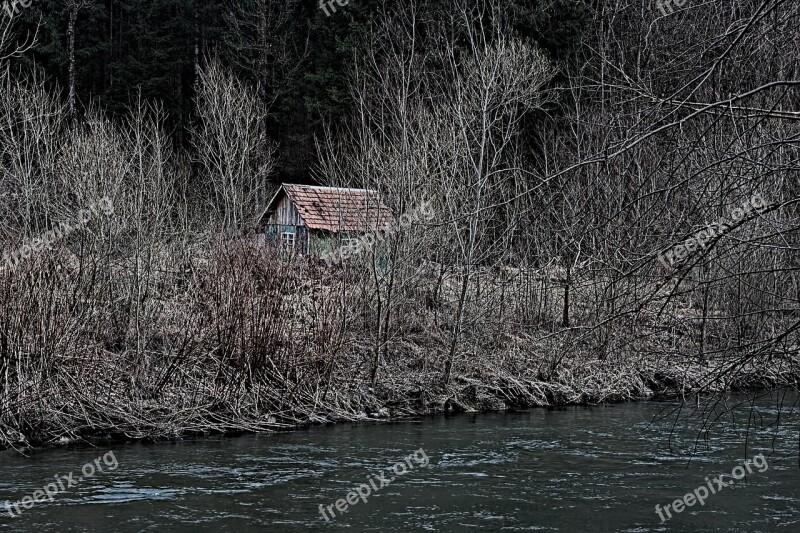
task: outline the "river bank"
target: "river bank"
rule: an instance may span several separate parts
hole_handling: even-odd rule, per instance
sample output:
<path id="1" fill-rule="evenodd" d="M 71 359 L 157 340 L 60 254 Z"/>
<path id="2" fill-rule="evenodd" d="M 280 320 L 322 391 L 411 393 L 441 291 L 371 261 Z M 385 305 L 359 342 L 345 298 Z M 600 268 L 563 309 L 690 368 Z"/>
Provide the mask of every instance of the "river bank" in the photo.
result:
<path id="1" fill-rule="evenodd" d="M 457 373 L 449 385 L 442 384 L 439 372 L 424 372 L 394 365 L 384 370 L 388 375 L 373 389 L 364 375 L 360 381 L 345 372 L 336 372 L 330 386 L 313 396 L 290 390 L 277 391 L 268 387 L 255 386 L 243 396 L 213 403 L 211 398 L 190 398 L 178 391 L 172 390 L 133 402 L 128 399 L 134 391 L 122 389 L 125 383 L 118 383 L 116 393 L 95 396 L 89 403 L 85 394 L 75 399 L 74 391 L 56 393 L 62 401 L 50 416 L 62 415 L 74 425 L 68 426 L 64 420 L 29 436 L 4 426 L 5 446 L 22 451 L 32 448 L 79 444 L 92 445 L 131 441 L 163 441 L 218 434 L 240 434 L 291 430 L 317 425 L 351 422 L 402 421 L 422 416 L 477 412 L 494 412 L 540 407 L 609 404 L 660 398 L 682 398 L 694 403 L 696 393 L 706 398 L 737 391 L 761 391 L 784 387 L 797 388 L 799 374 L 797 358 L 775 357 L 758 365 L 747 363 L 731 379 L 725 370 L 732 362 L 723 360 L 707 364 L 692 362 L 680 365 L 637 359 L 626 362 L 618 359 L 586 361 L 563 360 L 556 373 L 548 377 L 544 375 L 547 364 L 527 368 L 532 358 L 517 353 L 516 357 L 506 353 L 501 361 L 477 363 L 472 372 Z"/>
<path id="2" fill-rule="evenodd" d="M 778 394 L 757 399 L 753 418 L 749 396 L 733 394 L 724 396 L 731 413 L 726 416 L 723 406 L 701 399 L 701 407 L 716 423 L 698 444 L 698 432 L 709 429 L 700 417 L 676 419 L 662 413 L 680 404 L 654 402 L 425 417 L 397 424 L 339 424 L 298 431 L 248 435 L 236 438 L 200 438 L 159 445 L 116 443 L 101 448 L 67 447 L 37 451 L 33 457 L 0 452 L 0 527 L 12 532 L 47 531 L 55 524 L 68 524 L 73 531 L 101 531 L 109 529 L 123 533 L 153 530 L 319 531 L 342 527 L 362 531 L 438 531 L 547 529 L 577 531 L 691 531 L 782 531 L 798 519 L 796 412 L 789 409 L 797 395 L 786 395 L 783 413 L 777 413 Z M 3 507 L 3 501 L 16 502 L 70 471 L 82 476 L 81 467 L 112 451 L 119 465 L 113 471 L 103 463 L 103 472 L 11 518 Z M 722 473 L 728 482 L 733 470 L 757 454 L 764 454 L 768 468 L 752 468 L 745 483 L 709 495 L 706 502 L 667 517 L 662 508 Z M 412 461 L 413 468 L 344 513 L 320 513 L 319 506 L 332 504 L 382 472 L 388 479 L 395 464 L 417 450 L 423 450 L 429 464 Z M 654 508 L 660 504 L 666 524 Z"/>
<path id="3" fill-rule="evenodd" d="M 150 256 L 148 264 L 114 261 L 104 254 L 71 255 L 66 249 L 33 258 L 15 270 L 0 273 L 0 446 L 18 449 L 105 440 L 168 440 L 200 435 L 283 430 L 329 422 L 403 418 L 440 413 L 627 401 L 660 394 L 689 395 L 796 385 L 800 371 L 797 350 L 789 335 L 747 341 L 748 331 L 699 308 L 691 296 L 676 298 L 670 294 L 635 312 L 598 322 L 598 281 L 573 272 L 570 328 L 559 325 L 563 284 L 540 281 L 541 291 L 532 293 L 500 271 L 477 282 L 482 312 L 461 317 L 467 328 L 454 335 L 455 298 L 461 278 L 439 265 L 415 266 L 411 275 L 401 268 L 374 279 L 369 258 L 355 258 L 345 267 L 330 269 L 308 260 L 287 261 L 271 249 L 246 242 L 226 242 L 195 249 L 178 248 Z M 792 316 L 771 316 L 764 331 L 787 329 Z M 381 286 L 368 289 L 377 278 Z"/>

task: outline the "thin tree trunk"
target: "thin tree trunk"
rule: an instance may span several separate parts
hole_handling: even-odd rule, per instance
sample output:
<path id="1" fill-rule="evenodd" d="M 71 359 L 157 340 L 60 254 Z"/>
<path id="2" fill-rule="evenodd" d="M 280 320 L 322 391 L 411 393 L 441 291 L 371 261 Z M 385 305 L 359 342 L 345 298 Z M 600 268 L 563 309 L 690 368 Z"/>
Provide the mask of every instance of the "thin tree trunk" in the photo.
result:
<path id="1" fill-rule="evenodd" d="M 460 338 L 462 326 L 463 316 L 469 284 L 471 270 L 467 267 L 464 272 L 458 307 L 454 326 L 454 330 L 444 374 L 444 380 L 445 384 L 449 384 L 451 379 L 454 360 Z"/>
<path id="2" fill-rule="evenodd" d="M 75 130 L 76 124 L 75 101 L 76 98 L 75 89 L 75 26 L 79 5 L 74 1 L 69 4 L 68 34 L 69 46 L 69 84 L 68 109 L 71 129 Z"/>
<path id="3" fill-rule="evenodd" d="M 562 316 L 562 327 L 570 327 L 570 296 L 571 274 L 571 265 L 567 263 L 566 270 L 566 277 L 564 291 L 563 313 Z"/>

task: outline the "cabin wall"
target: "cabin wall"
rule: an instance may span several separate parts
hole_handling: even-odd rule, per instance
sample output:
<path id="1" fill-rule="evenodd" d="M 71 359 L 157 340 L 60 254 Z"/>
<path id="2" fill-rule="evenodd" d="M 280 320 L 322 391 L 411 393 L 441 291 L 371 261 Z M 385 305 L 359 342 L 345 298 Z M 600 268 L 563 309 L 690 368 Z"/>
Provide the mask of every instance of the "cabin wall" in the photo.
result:
<path id="1" fill-rule="evenodd" d="M 309 242 L 308 253 L 319 257 L 323 257 L 337 249 L 338 244 L 337 240 L 331 232 L 318 230 L 316 231 L 309 232 Z"/>
<path id="2" fill-rule="evenodd" d="M 294 234 L 294 240 L 293 253 L 306 254 L 308 250 L 309 242 L 309 238 L 308 229 L 296 208 L 287 195 L 284 195 L 275 208 L 274 212 L 270 214 L 264 227 L 265 242 L 279 244 L 285 247 L 284 234 L 287 233 Z"/>
<path id="3" fill-rule="evenodd" d="M 268 218 L 267 224 L 274 224 L 282 226 L 305 226 L 305 223 L 299 214 L 296 208 L 287 195 L 284 195 L 282 199 L 279 202 L 274 212 Z"/>

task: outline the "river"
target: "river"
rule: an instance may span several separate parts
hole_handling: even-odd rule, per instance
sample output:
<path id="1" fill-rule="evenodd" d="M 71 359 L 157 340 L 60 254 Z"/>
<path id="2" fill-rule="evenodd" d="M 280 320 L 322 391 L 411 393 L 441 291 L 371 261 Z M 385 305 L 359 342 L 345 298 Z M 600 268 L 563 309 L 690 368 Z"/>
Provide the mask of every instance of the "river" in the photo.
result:
<path id="1" fill-rule="evenodd" d="M 677 403 L 643 402 L 607 406 L 540 409 L 517 412 L 432 417 L 390 424 L 345 424 L 278 434 L 204 438 L 157 444 L 129 443 L 100 448 L 70 447 L 42 450 L 25 457 L 12 451 L 0 452 L 0 502 L 16 503 L 46 487 L 51 494 L 0 508 L 0 530 L 33 532 L 56 531 L 237 531 L 557 531 L 800 531 L 799 415 L 786 411 L 776 428 L 776 395 L 760 399 L 754 412 L 744 405 L 718 419 L 706 438 L 699 432 L 704 420 L 717 418 L 714 410 L 704 404 L 707 415 L 691 414 L 696 405 L 684 405 L 676 424 Z M 727 398 L 731 405 L 744 402 L 743 395 Z M 723 487 L 713 480 L 722 473 Z M 732 474 L 746 474 L 744 479 L 734 480 Z M 797 397 L 785 400 L 787 409 Z"/>

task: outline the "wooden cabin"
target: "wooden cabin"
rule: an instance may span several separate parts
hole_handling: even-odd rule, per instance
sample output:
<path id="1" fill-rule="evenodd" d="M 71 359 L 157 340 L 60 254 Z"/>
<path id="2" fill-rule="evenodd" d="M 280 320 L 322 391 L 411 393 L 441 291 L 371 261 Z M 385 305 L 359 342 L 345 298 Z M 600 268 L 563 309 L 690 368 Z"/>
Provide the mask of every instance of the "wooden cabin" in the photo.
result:
<path id="1" fill-rule="evenodd" d="M 280 245 L 283 250 L 293 253 L 321 256 L 368 232 L 384 231 L 396 222 L 392 213 L 375 190 L 290 184 L 283 184 L 269 202 L 260 220 L 266 240 Z"/>

